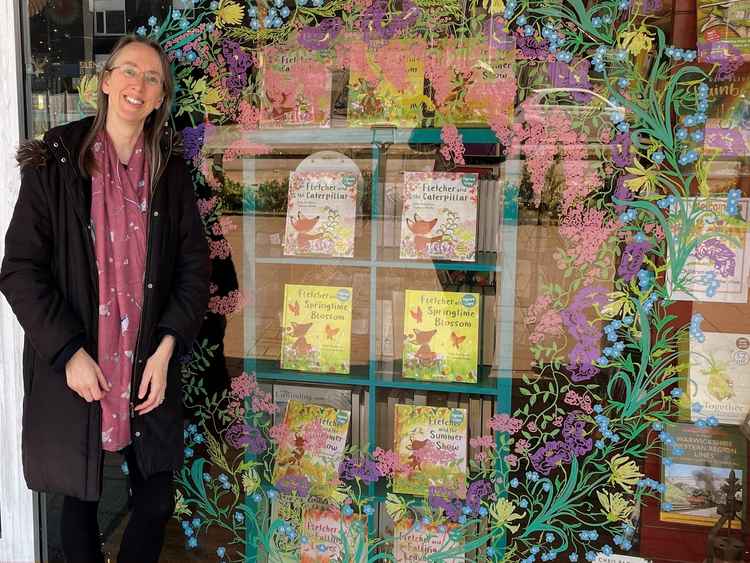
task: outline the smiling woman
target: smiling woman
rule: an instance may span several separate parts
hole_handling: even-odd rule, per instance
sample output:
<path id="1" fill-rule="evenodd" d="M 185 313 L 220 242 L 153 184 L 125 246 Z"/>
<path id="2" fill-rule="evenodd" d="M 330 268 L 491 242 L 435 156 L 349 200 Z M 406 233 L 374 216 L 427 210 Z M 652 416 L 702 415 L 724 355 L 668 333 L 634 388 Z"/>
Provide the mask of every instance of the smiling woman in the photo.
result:
<path id="1" fill-rule="evenodd" d="M 208 302 L 208 250 L 185 161 L 173 150 L 172 133 L 166 126 L 173 88 L 166 57 L 158 44 L 138 37 L 123 37 L 114 48 L 99 78 L 97 115 L 50 130 L 42 140 L 22 144 L 17 155 L 23 174 L 20 194 L 7 235 L 0 285 L 25 332 L 24 372 L 25 388 L 23 439 L 25 476 L 30 489 L 64 494 L 61 532 L 66 561 L 80 563 L 103 561 L 97 519 L 104 451 L 123 453 L 128 463 L 133 514 L 126 527 L 118 557 L 119 562 L 158 562 L 166 526 L 174 505 L 173 471 L 181 466 L 183 457 L 180 376 L 176 358 L 191 348 Z M 46 463 L 51 458 L 57 462 L 53 472 Z"/>

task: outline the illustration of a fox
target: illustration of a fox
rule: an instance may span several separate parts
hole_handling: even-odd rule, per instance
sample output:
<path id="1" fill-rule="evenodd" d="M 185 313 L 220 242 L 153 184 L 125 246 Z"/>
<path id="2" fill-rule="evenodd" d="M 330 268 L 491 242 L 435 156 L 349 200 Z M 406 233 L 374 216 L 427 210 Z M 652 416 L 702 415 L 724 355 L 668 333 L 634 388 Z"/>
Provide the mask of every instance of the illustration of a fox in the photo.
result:
<path id="1" fill-rule="evenodd" d="M 298 247 L 303 250 L 308 249 L 311 241 L 322 238 L 325 233 L 314 233 L 312 232 L 319 222 L 320 216 L 317 216 L 309 218 L 298 212 L 297 217 L 291 219 L 291 224 L 297 233 Z"/>
<path id="2" fill-rule="evenodd" d="M 312 345 L 306 340 L 306 336 L 313 323 L 311 322 L 302 324 L 292 321 L 290 330 L 291 336 L 296 339 L 292 346 L 297 356 L 299 357 L 308 355 L 312 350 Z"/>
<path id="3" fill-rule="evenodd" d="M 412 452 L 409 456 L 408 462 L 406 464 L 413 471 L 421 470 L 421 464 L 422 462 L 418 454 L 419 451 L 430 444 L 430 439 L 418 440 L 411 436 L 410 445 L 407 446 L 407 450 Z"/>
<path id="4" fill-rule="evenodd" d="M 417 329 L 413 329 L 412 342 L 419 346 L 419 347 L 415 355 L 419 362 L 426 365 L 432 364 L 437 358 L 437 353 L 431 350 L 430 342 L 437 332 L 436 328 L 430 331 L 421 331 Z"/>
<path id="5" fill-rule="evenodd" d="M 428 236 L 437 223 L 437 217 L 429 220 L 422 219 L 415 213 L 413 218 L 406 218 L 406 224 L 410 231 L 414 234 L 415 248 L 418 252 L 425 252 L 429 243 L 442 241 L 444 235 Z"/>

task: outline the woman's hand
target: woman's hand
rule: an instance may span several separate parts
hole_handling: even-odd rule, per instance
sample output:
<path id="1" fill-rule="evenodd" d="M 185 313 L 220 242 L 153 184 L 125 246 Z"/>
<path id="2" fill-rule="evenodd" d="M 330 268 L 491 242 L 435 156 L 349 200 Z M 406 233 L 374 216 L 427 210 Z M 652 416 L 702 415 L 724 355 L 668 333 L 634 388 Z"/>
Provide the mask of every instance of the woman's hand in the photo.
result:
<path id="1" fill-rule="evenodd" d="M 143 415 L 157 408 L 164 400 L 166 390 L 168 369 L 170 360 L 175 346 L 175 338 L 171 335 L 165 335 L 156 351 L 147 361 L 140 386 L 138 392 L 138 398 L 143 399 L 148 395 L 145 401 L 136 406 L 134 410 L 140 414 Z"/>
<path id="2" fill-rule="evenodd" d="M 111 389 L 111 385 L 107 381 L 98 365 L 82 346 L 67 362 L 65 368 L 67 385 L 81 397 L 88 402 L 101 400 L 105 393 Z"/>

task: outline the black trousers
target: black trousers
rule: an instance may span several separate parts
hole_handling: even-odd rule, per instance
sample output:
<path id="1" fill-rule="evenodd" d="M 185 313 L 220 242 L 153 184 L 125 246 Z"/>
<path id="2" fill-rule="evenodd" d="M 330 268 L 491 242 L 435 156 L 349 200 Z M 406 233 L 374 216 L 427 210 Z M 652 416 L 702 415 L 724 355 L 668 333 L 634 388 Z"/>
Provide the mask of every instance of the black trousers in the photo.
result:
<path id="1" fill-rule="evenodd" d="M 166 526 L 174 510 L 174 485 L 172 472 L 157 473 L 146 480 L 139 471 L 132 448 L 128 447 L 124 451 L 129 470 L 130 498 L 130 518 L 123 536 L 117 561 L 121 563 L 157 563 L 164 542 Z M 65 496 L 63 503 L 61 520 L 62 545 L 66 563 L 104 563 L 100 542 L 97 517 L 98 501 L 83 501 L 74 497 Z"/>

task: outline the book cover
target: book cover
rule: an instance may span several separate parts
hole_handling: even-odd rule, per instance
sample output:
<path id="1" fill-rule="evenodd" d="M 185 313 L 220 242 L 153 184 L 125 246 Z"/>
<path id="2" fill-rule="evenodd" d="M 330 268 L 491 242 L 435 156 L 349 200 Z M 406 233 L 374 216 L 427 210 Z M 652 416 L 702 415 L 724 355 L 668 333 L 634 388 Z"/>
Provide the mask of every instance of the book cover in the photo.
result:
<path id="1" fill-rule="evenodd" d="M 451 381 L 477 383 L 480 301 L 478 293 L 466 293 L 412 290 L 406 290 L 404 299 L 403 362 L 402 377 L 425 380 Z"/>
<path id="2" fill-rule="evenodd" d="M 746 62 L 731 74 L 719 77 L 715 76 L 711 77 L 709 93 L 710 102 L 708 106 L 704 142 L 707 157 L 719 156 L 732 158 L 750 155 L 750 103 L 747 98 L 746 92 L 750 89 L 750 63 Z"/>
<path id="3" fill-rule="evenodd" d="M 332 387 L 321 387 L 302 385 L 296 385 L 274 384 L 272 394 L 274 403 L 278 408 L 277 412 L 274 416 L 274 423 L 282 423 L 288 401 L 295 400 L 307 404 L 312 404 L 345 410 L 351 405 L 351 391 L 348 389 L 344 389 Z"/>
<path id="4" fill-rule="evenodd" d="M 700 403 L 702 409 L 691 409 L 691 417 L 693 421 L 711 416 L 716 417 L 720 423 L 735 425 L 741 424 L 750 411 L 750 342 L 750 333 L 746 334 L 704 332 L 705 340 L 701 342 L 690 339 L 690 356 L 689 379 L 690 404 Z"/>
<path id="5" fill-rule="evenodd" d="M 321 55 L 299 45 L 295 36 L 291 37 L 284 45 L 268 45 L 263 49 L 259 68 L 262 82 L 261 117 L 260 124 L 265 127 L 304 126 L 327 127 L 331 123 L 332 74 L 328 63 L 321 59 Z"/>
<path id="6" fill-rule="evenodd" d="M 301 371 L 348 374 L 350 370 L 351 329 L 352 307 L 352 289 L 347 287 L 318 286 L 286 284 L 284 294 L 284 307 L 282 325 L 281 368 Z"/>
<path id="7" fill-rule="evenodd" d="M 415 563 L 438 559 L 429 557 L 457 550 L 461 547 L 460 543 L 451 539 L 451 533 L 457 526 L 453 524 L 447 525 L 426 524 L 420 523 L 416 526 L 413 519 L 408 517 L 400 520 L 396 523 L 394 531 L 394 558 L 397 563 Z M 439 561 L 447 563 L 464 563 L 465 556 L 439 558 Z"/>
<path id="8" fill-rule="evenodd" d="M 750 276 L 750 232 L 746 225 L 749 216 L 750 198 L 741 198 L 738 203 L 738 215 L 734 218 L 728 218 L 726 214 L 727 199 L 722 197 L 710 198 L 686 198 L 684 203 L 691 214 L 695 205 L 708 212 L 700 217 L 693 223 L 691 237 L 705 236 L 714 233 L 722 233 L 722 237 L 708 238 L 696 246 L 684 264 L 682 274 L 687 281 L 683 290 L 672 290 L 672 300 L 735 303 L 748 303 L 748 280 Z M 717 289 L 711 291 L 708 278 L 714 278 L 720 283 Z"/>
<path id="9" fill-rule="evenodd" d="M 476 260 L 477 224 L 478 175 L 474 173 L 427 172 L 404 172 L 403 207 L 401 226 L 400 259 L 438 259 L 470 262 Z"/>
<path id="10" fill-rule="evenodd" d="M 304 508 L 302 520 L 303 533 L 306 540 L 300 547 L 300 563 L 337 563 L 341 562 L 366 563 L 367 559 L 367 525 L 366 518 L 360 515 L 343 516 L 338 507 L 319 505 L 309 505 Z"/>
<path id="11" fill-rule="evenodd" d="M 386 124 L 398 127 L 417 127 L 421 124 L 423 103 L 428 100 L 424 94 L 424 65 L 422 60 L 414 55 L 408 41 L 394 39 L 376 48 L 367 48 L 362 54 L 364 67 L 350 67 L 348 95 L 348 119 L 350 126 L 369 126 L 375 124 Z M 395 77 L 400 78 L 400 83 L 394 83 L 389 79 Z"/>
<path id="12" fill-rule="evenodd" d="M 344 456 L 350 418 L 350 412 L 346 410 L 307 404 L 292 400 L 288 404 L 284 419 L 286 434 L 278 443 L 272 480 L 277 487 L 281 481 L 304 478 L 309 482 L 311 495 L 326 497 L 339 483 L 339 466 Z"/>
<path id="13" fill-rule="evenodd" d="M 400 404 L 395 407 L 395 427 L 394 450 L 398 456 L 401 469 L 394 475 L 393 492 L 427 496 L 432 488 L 448 491 L 459 498 L 464 498 L 466 494 L 467 460 L 467 412 L 462 409 L 453 409 L 438 407 L 406 405 Z"/>
<path id="14" fill-rule="evenodd" d="M 703 428 L 690 424 L 677 424 L 669 430 L 677 445 L 684 451 L 679 457 L 670 451 L 664 451 L 662 455 L 671 461 L 662 464 L 662 481 L 666 486 L 659 517 L 661 521 L 706 526 L 711 526 L 720 519 L 716 508 L 726 501 L 726 484 L 732 469 L 740 487 L 736 497 L 744 503 L 744 493 L 746 474 L 746 443 L 744 437 L 735 429 L 723 427 Z M 734 526 L 739 528 L 740 524 L 735 519 Z M 664 510 L 665 505 L 672 510 Z"/>
<path id="15" fill-rule="evenodd" d="M 750 0 L 697 0 L 697 38 L 699 46 L 707 44 L 714 48 L 726 50 L 726 46 L 720 44 L 726 44 L 739 50 L 746 59 L 750 58 Z"/>
<path id="16" fill-rule="evenodd" d="M 352 174 L 337 172 L 292 172 L 290 175 L 284 244 L 284 256 L 308 256 L 312 255 L 336 257 L 353 257 L 354 251 L 357 192 L 357 178 Z"/>

